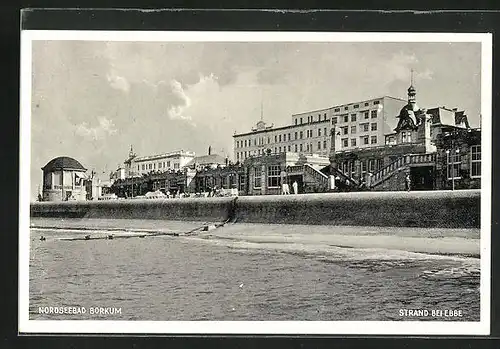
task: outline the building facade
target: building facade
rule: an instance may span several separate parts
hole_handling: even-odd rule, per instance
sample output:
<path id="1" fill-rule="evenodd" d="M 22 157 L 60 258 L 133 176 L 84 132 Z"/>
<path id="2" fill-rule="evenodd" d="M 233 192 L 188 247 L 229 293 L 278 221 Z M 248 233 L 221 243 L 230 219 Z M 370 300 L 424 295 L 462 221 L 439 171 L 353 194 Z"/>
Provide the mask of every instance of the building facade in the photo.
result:
<path id="1" fill-rule="evenodd" d="M 128 159 L 124 161 L 125 167 L 124 173 L 126 177 L 141 176 L 145 174 L 156 172 L 163 172 L 172 170 L 176 171 L 181 170 L 195 157 L 195 153 L 190 151 L 185 151 L 183 150 L 160 154 L 138 157 L 133 151 L 132 146 L 131 148 Z"/>
<path id="2" fill-rule="evenodd" d="M 293 152 L 307 154 L 316 154 L 327 157 L 331 148 L 331 129 L 335 124 L 341 133 L 340 146 L 343 150 L 348 150 L 385 145 L 387 141 L 386 137 L 393 132 L 397 122 L 394 116 L 407 102 L 403 100 L 388 96 L 345 104 L 318 110 L 292 115 L 292 121 L 290 125 L 281 127 L 275 127 L 260 120 L 250 132 L 233 135 L 235 160 L 241 162 L 252 156 L 257 156 L 265 154 L 276 154 L 288 152 Z"/>
<path id="3" fill-rule="evenodd" d="M 43 173 L 43 180 L 42 201 L 52 201 L 85 200 L 87 199 L 86 182 L 87 181 L 86 170 L 78 161 L 70 157 L 57 157 L 48 162 L 42 169 Z"/>
<path id="4" fill-rule="evenodd" d="M 343 144 L 343 132 L 335 126 L 332 132 L 332 143 L 330 155 L 331 167 L 331 174 L 342 181 L 351 183 L 355 187 L 362 187 L 373 190 L 403 190 L 408 189 L 421 190 L 471 188 L 480 188 L 480 172 L 481 154 L 480 147 L 481 133 L 479 129 L 471 129 L 464 111 L 442 107 L 428 109 L 422 109 L 417 105 L 415 88 L 411 85 L 408 90 L 408 101 L 392 118 L 398 121 L 392 133 L 385 134 L 385 145 L 370 145 L 360 148 L 344 149 Z"/>

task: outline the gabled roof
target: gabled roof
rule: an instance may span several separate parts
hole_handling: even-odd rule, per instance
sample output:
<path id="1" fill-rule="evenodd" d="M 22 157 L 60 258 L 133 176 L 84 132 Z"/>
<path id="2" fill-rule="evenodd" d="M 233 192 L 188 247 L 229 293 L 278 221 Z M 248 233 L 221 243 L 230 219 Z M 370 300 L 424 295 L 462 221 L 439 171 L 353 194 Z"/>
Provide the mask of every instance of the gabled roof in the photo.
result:
<path id="1" fill-rule="evenodd" d="M 53 159 L 46 164 L 42 169 L 45 172 L 51 172 L 57 170 L 77 170 L 86 171 L 86 168 L 85 168 L 76 160 L 70 157 L 66 157 L 64 156 L 62 157 L 58 157 Z"/>
<path id="2" fill-rule="evenodd" d="M 226 163 L 226 158 L 223 157 L 217 154 L 212 154 L 208 155 L 200 156 L 194 158 L 186 164 L 186 167 L 194 166 L 198 165 L 203 166 L 216 164 L 225 165 Z"/>

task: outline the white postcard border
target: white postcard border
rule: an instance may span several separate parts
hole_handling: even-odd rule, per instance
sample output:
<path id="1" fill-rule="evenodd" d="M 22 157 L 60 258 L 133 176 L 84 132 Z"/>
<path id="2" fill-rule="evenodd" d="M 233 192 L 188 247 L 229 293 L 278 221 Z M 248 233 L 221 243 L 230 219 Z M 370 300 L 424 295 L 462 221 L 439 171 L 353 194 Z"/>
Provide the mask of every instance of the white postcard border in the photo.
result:
<path id="1" fill-rule="evenodd" d="M 198 334 L 333 334 L 384 335 L 396 334 L 413 335 L 490 335 L 491 261 L 491 156 L 492 58 L 492 33 L 379 33 L 301 32 L 249 32 L 171 31 L 167 32 L 151 31 L 55 31 L 21 31 L 20 173 L 19 240 L 19 272 L 18 309 L 20 333 L 107 333 Z M 481 229 L 480 317 L 480 322 L 428 321 L 113 321 L 91 320 L 29 320 L 29 259 L 30 237 L 29 229 L 30 201 L 31 112 L 32 42 L 37 40 L 134 41 L 201 42 L 359 42 L 481 42 L 481 123 L 486 126 L 486 132 L 482 131 Z"/>

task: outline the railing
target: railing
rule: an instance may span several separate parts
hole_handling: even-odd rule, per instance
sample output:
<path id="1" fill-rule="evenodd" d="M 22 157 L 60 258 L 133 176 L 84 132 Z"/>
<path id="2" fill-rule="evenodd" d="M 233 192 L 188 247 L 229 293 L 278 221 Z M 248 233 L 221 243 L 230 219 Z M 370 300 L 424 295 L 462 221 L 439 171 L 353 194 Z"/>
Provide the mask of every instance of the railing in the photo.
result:
<path id="1" fill-rule="evenodd" d="M 397 171 L 409 165 L 414 164 L 424 164 L 435 163 L 436 159 L 436 153 L 431 153 L 429 154 L 411 154 L 405 155 L 399 158 L 393 162 L 376 172 L 372 175 L 370 183 L 370 187 L 373 187 L 379 184 L 391 176 Z"/>
<path id="2" fill-rule="evenodd" d="M 287 167 L 287 171 L 288 175 L 301 174 L 302 174 L 304 170 L 304 166 L 302 165 L 292 165 L 294 166 L 289 166 Z"/>
<path id="3" fill-rule="evenodd" d="M 323 173 L 315 168 L 308 164 L 304 164 L 303 168 L 304 174 L 306 174 L 312 178 L 313 182 L 307 184 L 313 184 L 313 187 L 314 186 L 318 185 L 320 190 L 320 191 L 325 190 L 328 188 L 329 183 L 328 176 Z M 306 180 L 304 177 L 304 182 L 306 182 Z"/>
<path id="4" fill-rule="evenodd" d="M 337 168 L 332 168 L 336 175 L 344 179 L 344 181 L 348 180 L 349 181 L 355 185 L 355 186 L 359 186 L 360 183 L 357 180 L 346 174 L 344 172 Z"/>

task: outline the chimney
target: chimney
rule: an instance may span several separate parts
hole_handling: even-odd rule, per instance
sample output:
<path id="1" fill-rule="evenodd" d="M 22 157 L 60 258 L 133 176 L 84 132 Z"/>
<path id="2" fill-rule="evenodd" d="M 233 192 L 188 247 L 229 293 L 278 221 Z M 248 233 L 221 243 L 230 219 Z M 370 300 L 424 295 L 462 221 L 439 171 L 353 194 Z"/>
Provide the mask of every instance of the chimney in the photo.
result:
<path id="1" fill-rule="evenodd" d="M 211 155 L 211 146 L 209 146 L 208 149 L 208 155 Z"/>

